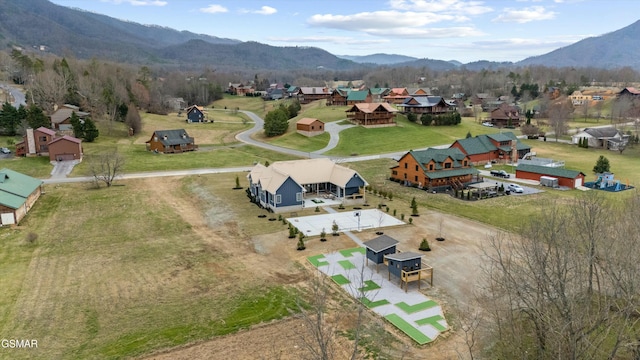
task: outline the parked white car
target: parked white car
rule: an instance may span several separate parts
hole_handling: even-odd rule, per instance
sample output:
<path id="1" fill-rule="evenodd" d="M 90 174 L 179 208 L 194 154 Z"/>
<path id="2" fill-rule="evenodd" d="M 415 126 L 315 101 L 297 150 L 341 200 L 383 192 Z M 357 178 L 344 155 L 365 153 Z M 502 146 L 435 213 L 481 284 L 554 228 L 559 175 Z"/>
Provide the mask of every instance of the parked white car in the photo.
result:
<path id="1" fill-rule="evenodd" d="M 485 126 L 489 127 L 493 127 L 493 124 L 490 122 L 483 122 L 482 125 Z"/>
<path id="2" fill-rule="evenodd" d="M 0 149 L 0 153 L 5 154 L 10 154 L 11 152 L 11 150 L 5 147 L 1 147 Z"/>
<path id="3" fill-rule="evenodd" d="M 524 192 L 523 188 L 519 185 L 515 184 L 509 184 L 507 187 L 508 190 L 515 193 L 522 193 Z"/>

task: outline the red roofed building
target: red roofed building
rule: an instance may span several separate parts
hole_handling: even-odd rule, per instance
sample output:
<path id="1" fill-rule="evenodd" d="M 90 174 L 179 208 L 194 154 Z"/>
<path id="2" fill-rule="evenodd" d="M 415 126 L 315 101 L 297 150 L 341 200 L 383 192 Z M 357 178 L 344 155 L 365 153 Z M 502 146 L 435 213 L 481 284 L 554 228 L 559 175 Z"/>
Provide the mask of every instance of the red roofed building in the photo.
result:
<path id="1" fill-rule="evenodd" d="M 49 150 L 49 156 L 51 161 L 60 161 L 77 160 L 81 161 L 83 156 L 82 141 L 79 139 L 68 135 L 64 135 L 64 136 L 56 138 L 48 144 Z"/>
<path id="2" fill-rule="evenodd" d="M 303 118 L 296 122 L 296 128 L 297 132 L 305 136 L 310 137 L 318 135 L 324 133 L 324 123 L 318 119 L 312 118 Z"/>

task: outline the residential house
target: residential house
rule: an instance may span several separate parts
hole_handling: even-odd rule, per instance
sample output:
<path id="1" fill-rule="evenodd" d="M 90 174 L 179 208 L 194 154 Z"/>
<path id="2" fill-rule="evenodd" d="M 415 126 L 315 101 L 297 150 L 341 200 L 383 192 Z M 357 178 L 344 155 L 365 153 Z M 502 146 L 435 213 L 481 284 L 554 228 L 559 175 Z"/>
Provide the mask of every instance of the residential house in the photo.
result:
<path id="1" fill-rule="evenodd" d="M 391 88 L 388 94 L 383 98 L 387 103 L 394 104 L 401 104 L 410 96 L 408 91 L 407 88 Z"/>
<path id="2" fill-rule="evenodd" d="M 409 151 L 400 158 L 397 165 L 391 168 L 391 179 L 409 185 L 428 189 L 445 187 L 462 188 L 464 184 L 474 181 L 474 176 L 479 172 L 472 165 L 470 158 L 457 148 L 442 149 L 430 148 L 429 149 L 416 151 Z"/>
<path id="3" fill-rule="evenodd" d="M 227 92 L 233 95 L 242 96 L 246 96 L 247 94 L 251 95 L 255 92 L 255 88 L 251 84 L 247 85 L 240 83 L 229 83 L 228 89 Z"/>
<path id="4" fill-rule="evenodd" d="M 36 129 L 27 128 L 23 137 L 23 140 L 16 144 L 16 156 L 34 156 L 49 155 L 48 145 L 56 136 L 55 131 L 44 127 L 40 127 Z"/>
<path id="5" fill-rule="evenodd" d="M 628 140 L 628 135 L 624 134 L 614 127 L 600 127 L 596 128 L 585 128 L 584 130 L 572 135 L 572 144 L 579 144 L 582 139 L 586 138 L 589 147 L 596 148 L 601 148 L 613 150 L 617 150 L 620 145 L 625 145 Z"/>
<path id="6" fill-rule="evenodd" d="M 391 89 L 387 88 L 370 88 L 369 90 L 371 94 L 372 98 L 372 102 L 376 102 L 377 103 L 382 102 L 384 101 L 384 97 L 388 95 L 390 93 Z"/>
<path id="7" fill-rule="evenodd" d="M 299 100 L 300 104 L 306 104 L 319 100 L 328 99 L 331 95 L 331 93 L 327 87 L 300 87 L 297 96 L 298 101 Z"/>
<path id="8" fill-rule="evenodd" d="M 347 110 L 346 111 L 348 120 L 359 125 L 366 126 L 392 126 L 396 125 L 394 120 L 397 110 L 387 103 L 357 103 Z"/>
<path id="9" fill-rule="evenodd" d="M 480 164 L 494 162 L 515 162 L 531 152 L 531 147 L 522 142 L 511 132 L 501 132 L 503 133 L 485 134 L 464 139 L 456 140 L 449 148 L 457 148 L 469 157 L 472 164 Z"/>
<path id="10" fill-rule="evenodd" d="M 516 127 L 520 126 L 521 117 L 520 110 L 518 107 L 504 103 L 502 103 L 496 108 L 490 112 L 490 121 L 494 126 L 502 128 L 503 127 Z"/>
<path id="11" fill-rule="evenodd" d="M 456 110 L 456 105 L 453 103 L 439 96 L 411 96 L 398 106 L 404 113 L 413 113 L 418 115 L 425 114 L 437 115 L 452 112 Z"/>
<path id="12" fill-rule="evenodd" d="M 26 215 L 41 195 L 43 181 L 14 171 L 6 168 L 0 169 L 0 225 L 9 225 L 18 224 Z"/>
<path id="13" fill-rule="evenodd" d="M 80 111 L 78 107 L 70 104 L 66 104 L 61 107 L 57 108 L 50 116 L 51 123 L 51 127 L 53 130 L 68 131 L 72 130 L 72 125 L 70 120 L 73 112 L 75 113 L 81 121 L 82 121 L 90 115 L 90 113 Z"/>
<path id="14" fill-rule="evenodd" d="M 73 160 L 82 161 L 83 155 L 82 140 L 65 134 L 64 136 L 55 138 L 50 142 L 48 144 L 50 161 L 69 161 Z"/>
<path id="15" fill-rule="evenodd" d="M 270 88 L 269 87 L 263 96 L 263 99 L 268 100 L 277 100 L 282 99 L 286 96 L 286 92 L 284 89 L 278 88 Z"/>
<path id="16" fill-rule="evenodd" d="M 623 90 L 618 93 L 618 97 L 626 96 L 635 97 L 639 97 L 640 95 L 640 90 L 638 90 L 634 87 L 625 87 Z"/>
<path id="17" fill-rule="evenodd" d="M 476 106 L 480 106 L 483 110 L 484 111 L 490 111 L 488 108 L 490 103 L 498 100 L 494 97 L 493 97 L 487 93 L 478 93 L 471 97 L 471 104 Z"/>
<path id="18" fill-rule="evenodd" d="M 371 103 L 372 101 L 372 97 L 369 91 L 370 90 L 361 90 L 359 91 L 349 91 L 347 97 L 347 104 L 348 106 L 360 103 Z"/>
<path id="19" fill-rule="evenodd" d="M 427 88 L 408 88 L 407 91 L 410 96 L 431 96 L 431 90 Z"/>
<path id="20" fill-rule="evenodd" d="M 287 98 L 288 97 L 297 97 L 297 94 L 299 90 L 299 87 L 293 85 L 286 89 Z"/>
<path id="21" fill-rule="evenodd" d="M 327 105 L 336 106 L 346 106 L 347 104 L 347 98 L 350 91 L 350 89 L 346 88 L 335 88 L 337 89 L 333 89 L 330 96 L 327 100 Z"/>
<path id="22" fill-rule="evenodd" d="M 315 136 L 324 133 L 324 123 L 318 119 L 312 118 L 302 118 L 296 122 L 296 131 L 302 135 L 309 137 Z"/>
<path id="23" fill-rule="evenodd" d="M 570 100 L 573 106 L 580 106 L 586 104 L 588 104 L 591 97 L 587 95 L 584 95 L 581 91 L 577 90 L 576 89 L 569 97 Z"/>
<path id="24" fill-rule="evenodd" d="M 276 213 L 299 210 L 303 209 L 305 197 L 316 197 L 329 196 L 346 204 L 358 204 L 364 202 L 364 193 L 363 189 L 368 183 L 355 171 L 335 163 L 326 157 L 313 159 L 284 161 L 275 162 L 267 167 L 261 164 L 255 165 L 248 175 L 250 193 L 254 202 Z"/>
<path id="25" fill-rule="evenodd" d="M 567 187 L 572 189 L 579 186 L 583 186 L 584 182 L 585 174 L 581 172 L 558 167 L 553 167 L 525 164 L 519 164 L 516 168 L 516 178 L 539 181 L 542 176 L 552 177 L 558 179 L 558 185 L 562 187 Z"/>
<path id="26" fill-rule="evenodd" d="M 196 145 L 193 137 L 190 137 L 184 129 L 177 129 L 173 130 L 155 130 L 150 139 L 146 142 L 147 146 L 147 150 L 157 152 L 168 154 L 169 153 L 179 153 L 187 151 L 193 151 L 197 150 L 197 145 Z"/>
<path id="27" fill-rule="evenodd" d="M 185 120 L 189 123 L 198 123 L 207 122 L 207 118 L 205 113 L 204 111 L 204 107 L 196 105 L 193 105 L 189 107 L 185 109 L 185 110 L 187 114 L 187 120 Z"/>

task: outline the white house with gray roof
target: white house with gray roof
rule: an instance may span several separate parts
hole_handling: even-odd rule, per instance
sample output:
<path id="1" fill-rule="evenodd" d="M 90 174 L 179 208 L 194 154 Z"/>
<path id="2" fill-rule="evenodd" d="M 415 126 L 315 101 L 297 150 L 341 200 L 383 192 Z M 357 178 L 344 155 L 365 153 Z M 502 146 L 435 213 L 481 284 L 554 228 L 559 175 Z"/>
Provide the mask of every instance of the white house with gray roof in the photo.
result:
<path id="1" fill-rule="evenodd" d="M 305 197 L 314 197 L 320 199 L 327 197 L 340 200 L 346 204 L 354 204 L 364 202 L 364 187 L 368 184 L 356 171 L 340 165 L 327 158 L 284 161 L 276 162 L 267 167 L 258 163 L 250 172 L 247 177 L 249 181 L 249 188 L 253 201 L 262 206 L 275 212 L 295 211 L 303 208 Z"/>
<path id="2" fill-rule="evenodd" d="M 580 139 L 587 138 L 588 146 L 594 148 L 603 148 L 613 150 L 618 150 L 618 146 L 621 144 L 626 144 L 629 135 L 625 135 L 617 129 L 613 127 L 600 127 L 596 128 L 586 128 L 572 136 L 572 144 L 579 144 Z"/>

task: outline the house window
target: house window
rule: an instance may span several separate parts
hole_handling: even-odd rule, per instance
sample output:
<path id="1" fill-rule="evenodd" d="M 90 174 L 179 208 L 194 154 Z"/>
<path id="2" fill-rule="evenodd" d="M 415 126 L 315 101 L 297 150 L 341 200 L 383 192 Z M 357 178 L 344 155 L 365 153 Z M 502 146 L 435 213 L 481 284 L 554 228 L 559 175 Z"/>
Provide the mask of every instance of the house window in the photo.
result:
<path id="1" fill-rule="evenodd" d="M 406 181 L 407 177 L 407 175 L 405 172 L 404 174 L 404 178 Z"/>
<path id="2" fill-rule="evenodd" d="M 445 169 L 447 169 L 451 168 L 451 163 L 445 163 L 444 165 Z"/>
<path id="3" fill-rule="evenodd" d="M 39 139 L 40 141 L 45 142 L 47 141 L 47 137 L 45 136 L 41 136 Z"/>
<path id="4" fill-rule="evenodd" d="M 418 176 L 415 176 L 415 181 L 418 182 Z"/>
<path id="5" fill-rule="evenodd" d="M 417 171 L 419 170 L 419 166 L 417 164 L 415 167 L 416 172 Z"/>
<path id="6" fill-rule="evenodd" d="M 397 171 L 393 170 L 392 173 L 392 175 L 397 175 Z"/>
<path id="7" fill-rule="evenodd" d="M 429 170 L 432 171 L 433 169 L 433 164 L 430 164 L 429 166 Z"/>
<path id="8" fill-rule="evenodd" d="M 406 163 L 404 163 L 404 168 L 407 169 L 408 168 L 408 164 Z"/>
<path id="9" fill-rule="evenodd" d="M 278 194 L 275 197 L 275 202 L 276 204 L 280 204 L 282 201 L 282 195 Z"/>
<path id="10" fill-rule="evenodd" d="M 303 197 L 301 192 L 297 192 L 299 193 L 296 193 L 296 201 L 298 202 L 302 201 L 302 199 Z"/>
<path id="11" fill-rule="evenodd" d="M 463 163 L 464 166 L 466 167 L 468 164 L 469 163 L 465 160 Z"/>
<path id="12" fill-rule="evenodd" d="M 312 126 L 311 129 L 314 130 L 314 126 Z"/>

